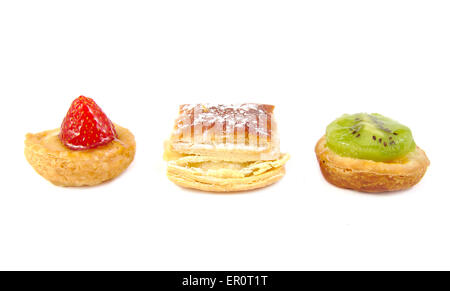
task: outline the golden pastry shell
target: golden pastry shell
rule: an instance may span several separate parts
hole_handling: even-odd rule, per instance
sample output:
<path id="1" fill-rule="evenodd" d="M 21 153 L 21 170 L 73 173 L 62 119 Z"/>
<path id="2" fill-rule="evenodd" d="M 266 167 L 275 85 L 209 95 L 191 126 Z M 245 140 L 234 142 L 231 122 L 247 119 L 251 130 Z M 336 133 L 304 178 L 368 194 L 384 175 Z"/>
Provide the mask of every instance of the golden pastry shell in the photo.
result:
<path id="1" fill-rule="evenodd" d="M 400 159 L 388 163 L 371 161 L 340 156 L 329 149 L 326 145 L 326 138 L 324 135 L 317 143 L 315 149 L 316 156 L 320 166 L 324 178 L 333 185 L 343 188 L 352 189 L 364 192 L 380 192 L 395 191 L 407 189 L 417 184 L 423 177 L 430 163 L 424 151 L 418 147 L 412 152 Z"/>
<path id="2" fill-rule="evenodd" d="M 61 143 L 59 139 L 59 129 L 49 130 L 34 134 L 27 133 L 25 143 L 25 156 L 27 160 L 37 173 L 54 184 L 60 186 L 89 186 L 96 185 L 114 178 L 121 174 L 130 164 L 133 161 L 136 149 L 136 143 L 133 135 L 129 130 L 118 125 L 115 125 L 118 137 L 117 139 L 103 146 L 97 148 L 81 151 L 70 150 Z"/>

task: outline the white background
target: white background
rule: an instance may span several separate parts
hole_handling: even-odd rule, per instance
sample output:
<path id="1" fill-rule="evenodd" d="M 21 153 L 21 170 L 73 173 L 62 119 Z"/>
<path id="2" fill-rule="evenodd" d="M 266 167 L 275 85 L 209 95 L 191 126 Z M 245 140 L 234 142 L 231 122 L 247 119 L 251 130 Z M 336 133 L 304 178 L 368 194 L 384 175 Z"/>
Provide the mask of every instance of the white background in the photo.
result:
<path id="1" fill-rule="evenodd" d="M 450 3 L 445 1 L 238 1 L 2 1 L 0 5 L 0 118 L 1 124 L 0 269 L 17 269 L 282 270 L 325 269 L 450 269 L 450 196 L 448 182 L 450 43 Z M 242 194 L 211 194 L 181 189 L 166 179 L 162 143 L 169 134 L 179 103 L 210 102 L 228 103 L 249 101 L 275 104 L 280 129 L 282 150 L 291 154 L 286 176 L 274 186 Z M 411 190 L 390 194 L 365 194 L 336 188 L 324 181 L 315 159 L 314 146 L 328 124 L 342 113 L 379 112 L 411 127 L 417 143 L 428 153 L 432 165 L 421 183 Z M 136 136 L 137 152 L 134 162 L 122 176 L 101 186 L 86 188 L 63 188 L 54 186 L 35 173 L 23 156 L 24 134 L 59 127 L 73 99 L 81 94 L 94 98 L 113 121 L 131 129 Z"/>

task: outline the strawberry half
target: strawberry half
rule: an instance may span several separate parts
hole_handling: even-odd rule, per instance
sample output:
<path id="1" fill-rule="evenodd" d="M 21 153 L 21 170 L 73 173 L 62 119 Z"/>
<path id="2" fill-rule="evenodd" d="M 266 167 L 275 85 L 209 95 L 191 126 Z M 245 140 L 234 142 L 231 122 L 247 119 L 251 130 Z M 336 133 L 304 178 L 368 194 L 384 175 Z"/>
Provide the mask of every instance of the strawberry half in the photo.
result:
<path id="1" fill-rule="evenodd" d="M 117 134 L 113 124 L 97 104 L 90 98 L 83 96 L 81 96 L 74 100 L 61 126 L 60 139 L 64 145 L 73 150 L 84 150 L 94 148 L 108 143 L 117 138 Z"/>

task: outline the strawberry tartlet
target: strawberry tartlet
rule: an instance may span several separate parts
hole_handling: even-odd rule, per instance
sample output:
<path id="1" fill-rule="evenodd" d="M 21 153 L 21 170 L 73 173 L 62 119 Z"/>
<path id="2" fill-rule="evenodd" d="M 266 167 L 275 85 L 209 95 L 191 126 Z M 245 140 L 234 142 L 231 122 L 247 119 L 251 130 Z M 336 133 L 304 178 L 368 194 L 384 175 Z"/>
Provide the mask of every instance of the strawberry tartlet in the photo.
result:
<path id="1" fill-rule="evenodd" d="M 122 173 L 130 164 L 134 158 L 136 147 L 134 136 L 129 130 L 111 122 L 94 100 L 83 95 L 74 100 L 62 124 L 60 129 L 50 130 L 34 134 L 27 134 L 25 142 L 25 154 L 26 158 L 36 172 L 54 184 L 60 186 L 89 186 L 96 185 L 116 177 Z"/>

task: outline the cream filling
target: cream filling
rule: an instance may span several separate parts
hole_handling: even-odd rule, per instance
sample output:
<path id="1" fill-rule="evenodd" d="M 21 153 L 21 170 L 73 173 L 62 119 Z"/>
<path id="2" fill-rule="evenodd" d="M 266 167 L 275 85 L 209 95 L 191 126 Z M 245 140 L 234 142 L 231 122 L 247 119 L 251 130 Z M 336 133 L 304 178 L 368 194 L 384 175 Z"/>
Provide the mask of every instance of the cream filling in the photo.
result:
<path id="1" fill-rule="evenodd" d="M 168 165 L 179 167 L 196 175 L 206 176 L 220 178 L 244 178 L 246 177 L 260 175 L 273 169 L 281 167 L 286 163 L 290 156 L 284 153 L 278 160 L 249 162 L 233 162 L 214 160 L 206 157 L 194 156 L 186 156 L 176 160 L 170 161 Z"/>

